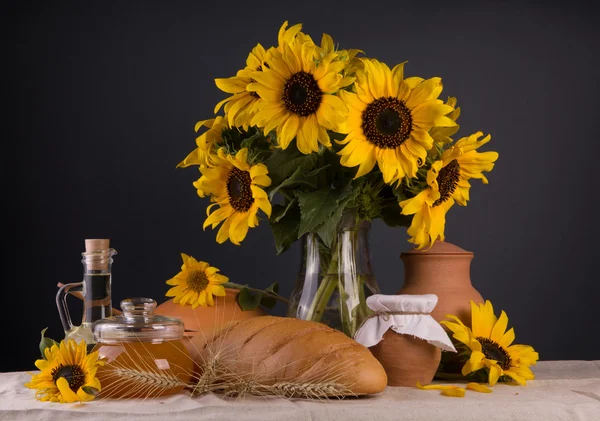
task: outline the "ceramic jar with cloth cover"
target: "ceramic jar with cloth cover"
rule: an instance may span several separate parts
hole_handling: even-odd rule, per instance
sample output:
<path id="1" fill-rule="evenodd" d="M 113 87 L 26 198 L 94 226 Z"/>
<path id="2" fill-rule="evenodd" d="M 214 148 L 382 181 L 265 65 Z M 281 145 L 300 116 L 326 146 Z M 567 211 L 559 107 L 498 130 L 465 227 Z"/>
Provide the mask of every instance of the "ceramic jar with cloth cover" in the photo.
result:
<path id="1" fill-rule="evenodd" d="M 380 362 L 387 373 L 389 386 L 415 386 L 417 382 L 427 384 L 431 382 L 439 365 L 442 350 L 456 352 L 451 340 L 445 330 L 430 314 L 438 302 L 437 296 L 433 294 L 419 295 L 388 295 L 376 294 L 367 298 L 367 304 L 373 313 L 361 326 L 354 337 L 356 341 L 369 348 L 373 354 Z"/>

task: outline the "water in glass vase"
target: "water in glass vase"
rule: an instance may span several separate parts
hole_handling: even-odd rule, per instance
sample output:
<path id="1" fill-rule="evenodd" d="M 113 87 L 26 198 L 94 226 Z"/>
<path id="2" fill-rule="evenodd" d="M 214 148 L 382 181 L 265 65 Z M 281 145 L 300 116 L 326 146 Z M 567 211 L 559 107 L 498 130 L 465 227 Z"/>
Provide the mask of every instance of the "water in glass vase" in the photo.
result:
<path id="1" fill-rule="evenodd" d="M 371 223 L 363 220 L 357 220 L 355 214 L 349 213 L 344 215 L 338 227 L 337 232 L 330 245 L 326 244 L 316 231 L 308 233 L 302 237 L 302 260 L 295 288 L 290 297 L 288 316 L 322 323 L 339 330 L 352 337 L 362 322 L 371 313 L 366 304 L 366 297 L 380 292 L 372 269 L 369 242 Z"/>

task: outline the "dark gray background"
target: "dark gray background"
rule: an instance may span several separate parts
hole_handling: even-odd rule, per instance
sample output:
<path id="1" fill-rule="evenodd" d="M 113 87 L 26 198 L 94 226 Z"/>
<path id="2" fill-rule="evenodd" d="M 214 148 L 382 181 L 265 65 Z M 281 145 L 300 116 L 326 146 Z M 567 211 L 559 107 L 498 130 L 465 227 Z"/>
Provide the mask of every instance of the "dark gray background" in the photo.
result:
<path id="1" fill-rule="evenodd" d="M 342 48 L 357 48 L 391 65 L 407 60 L 406 75 L 442 76 L 445 86 L 442 97 L 457 96 L 463 111 L 460 133 L 465 136 L 479 130 L 493 134 L 489 147 L 501 155 L 486 187 L 474 180 L 469 207 L 453 207 L 447 218 L 447 240 L 475 253 L 472 269 L 473 283 L 483 296 L 508 313 L 519 342 L 534 345 L 542 359 L 600 359 L 596 304 L 599 295 L 597 235 L 598 158 L 600 139 L 598 84 L 598 14 L 593 6 L 571 1 L 559 5 L 507 2 L 342 2 L 275 1 L 103 2 L 14 3 L 4 14 L 8 57 L 3 66 L 9 75 L 4 81 L 3 162 L 4 253 L 2 345 L 1 371 L 33 369 L 40 330 L 48 325 L 50 337 L 63 338 L 55 305 L 56 283 L 81 280 L 84 238 L 108 237 L 118 251 L 113 268 L 113 305 L 130 296 L 150 296 L 161 302 L 168 287 L 163 283 L 179 270 L 181 251 L 216 265 L 233 281 L 263 287 L 278 280 L 284 295 L 291 291 L 300 260 L 298 244 L 277 258 L 267 222 L 251 231 L 241 247 L 215 244 L 216 232 L 202 229 L 207 202 L 198 198 L 192 184 L 198 175 L 196 168 L 174 169 L 194 146 L 194 122 L 211 117 L 214 104 L 226 96 L 215 87 L 213 78 L 235 75 L 254 44 L 273 45 L 282 21 L 302 22 L 306 31 L 318 40 L 327 31 Z M 373 261 L 382 293 L 395 293 L 404 282 L 400 252 L 410 249 L 404 229 L 390 229 L 377 220 L 371 234 Z M 273 314 L 284 314 L 285 309 L 278 304 Z"/>

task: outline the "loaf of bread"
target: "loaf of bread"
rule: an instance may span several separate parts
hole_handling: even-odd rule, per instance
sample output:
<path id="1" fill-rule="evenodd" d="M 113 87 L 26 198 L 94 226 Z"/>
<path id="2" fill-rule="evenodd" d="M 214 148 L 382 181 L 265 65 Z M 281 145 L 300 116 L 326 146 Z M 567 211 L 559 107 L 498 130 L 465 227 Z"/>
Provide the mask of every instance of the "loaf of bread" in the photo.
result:
<path id="1" fill-rule="evenodd" d="M 330 384 L 333 396 L 377 394 L 387 386 L 387 377 L 383 367 L 367 348 L 340 332 L 320 323 L 284 317 L 260 316 L 241 321 L 234 321 L 214 332 L 204 331 L 195 335 L 191 342 L 192 357 L 201 370 L 211 364 L 217 364 L 224 370 L 240 379 L 257 384 L 268 386 L 288 384 L 314 386 Z"/>

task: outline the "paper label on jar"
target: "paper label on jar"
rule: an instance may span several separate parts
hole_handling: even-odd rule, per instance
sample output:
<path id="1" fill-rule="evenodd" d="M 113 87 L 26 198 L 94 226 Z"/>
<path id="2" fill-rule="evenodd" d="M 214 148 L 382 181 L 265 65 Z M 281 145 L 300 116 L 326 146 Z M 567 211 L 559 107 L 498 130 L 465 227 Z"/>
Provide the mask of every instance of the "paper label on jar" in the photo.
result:
<path id="1" fill-rule="evenodd" d="M 154 359 L 155 363 L 158 369 L 162 370 L 166 370 L 170 369 L 170 366 L 168 360 L 164 359 Z"/>

